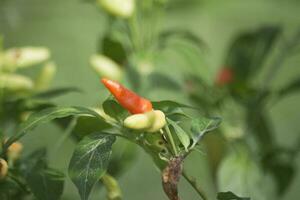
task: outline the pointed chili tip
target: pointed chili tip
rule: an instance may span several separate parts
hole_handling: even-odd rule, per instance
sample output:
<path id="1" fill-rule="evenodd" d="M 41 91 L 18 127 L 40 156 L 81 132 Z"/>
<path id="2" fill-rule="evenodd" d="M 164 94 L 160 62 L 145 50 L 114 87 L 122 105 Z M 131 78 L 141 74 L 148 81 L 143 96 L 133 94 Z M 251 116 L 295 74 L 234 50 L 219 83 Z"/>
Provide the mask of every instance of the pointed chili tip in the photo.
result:
<path id="1" fill-rule="evenodd" d="M 102 78 L 101 81 L 105 86 L 109 80 L 110 79 L 104 78 Z"/>

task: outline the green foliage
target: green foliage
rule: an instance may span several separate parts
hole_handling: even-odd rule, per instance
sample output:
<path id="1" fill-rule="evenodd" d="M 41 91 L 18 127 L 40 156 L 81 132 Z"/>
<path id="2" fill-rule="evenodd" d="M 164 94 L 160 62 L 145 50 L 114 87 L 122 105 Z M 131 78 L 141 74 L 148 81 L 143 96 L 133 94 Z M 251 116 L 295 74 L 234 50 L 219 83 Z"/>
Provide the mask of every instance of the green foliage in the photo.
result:
<path id="1" fill-rule="evenodd" d="M 219 194 L 218 192 L 217 199 L 220 200 L 250 200 L 250 198 L 247 198 L 239 197 L 233 193 L 231 192 L 220 192 Z"/>
<path id="2" fill-rule="evenodd" d="M 87 200 L 93 187 L 97 181 L 101 178 L 107 169 L 111 153 L 111 149 L 112 145 L 115 141 L 115 137 L 106 133 L 95 133 L 85 137 L 77 146 L 72 156 L 69 166 L 69 175 L 72 180 L 76 186 L 80 194 L 82 200 Z"/>
<path id="3" fill-rule="evenodd" d="M 31 189 L 32 193 L 36 196 L 37 199 L 44 200 L 56 200 L 60 199 L 63 192 L 63 189 L 64 175 L 60 172 L 56 170 L 52 169 L 43 169 L 35 168 L 28 174 L 27 181 L 28 185 Z"/>
<path id="4" fill-rule="evenodd" d="M 105 56 L 109 57 L 115 61 L 116 62 L 122 65 L 124 64 L 127 58 L 126 52 L 122 44 L 118 41 L 109 36 L 109 34 L 107 34 L 101 41 L 101 47 L 99 51 L 100 52 L 104 54 Z"/>
<path id="5" fill-rule="evenodd" d="M 99 120 L 98 118 L 91 116 L 81 116 L 77 117 L 77 122 L 75 126 L 72 131 L 72 135 L 76 137 L 76 138 L 80 140 L 85 136 L 93 132 L 97 132 L 102 131 L 106 129 L 111 128 L 111 125 L 103 120 Z"/>
<path id="6" fill-rule="evenodd" d="M 284 193 L 288 188 L 292 182 L 293 178 L 295 175 L 296 170 L 294 162 L 293 162 L 295 154 L 288 151 L 284 149 L 273 149 L 263 157 L 262 162 L 263 167 L 268 170 L 272 174 L 277 185 L 277 194 L 280 195 L 284 194 Z"/>
<path id="7" fill-rule="evenodd" d="M 191 125 L 191 137 L 193 141 L 193 142 L 192 146 L 196 145 L 199 141 L 204 135 L 206 133 L 212 131 L 217 128 L 220 124 L 221 123 L 221 119 L 219 118 L 210 118 L 212 119 L 201 117 L 203 118 L 196 118 L 192 120 Z"/>
<path id="8" fill-rule="evenodd" d="M 14 135 L 8 139 L 4 146 L 4 149 L 7 149 L 12 143 L 16 141 L 22 137 L 30 130 L 42 123 L 46 123 L 52 120 L 59 118 L 63 118 L 72 115 L 89 115 L 94 116 L 100 119 L 102 119 L 102 117 L 97 113 L 87 108 L 79 107 L 63 107 L 59 108 L 49 108 L 39 112 L 30 115 L 29 119 L 20 125 L 19 131 Z"/>
<path id="9" fill-rule="evenodd" d="M 104 101 L 102 105 L 104 112 L 111 117 L 121 122 L 128 116 L 128 112 L 122 108 L 120 104 L 119 104 L 114 100 L 106 100 L 108 101 Z"/>
<path id="10" fill-rule="evenodd" d="M 188 133 L 187 133 L 178 125 L 177 124 L 177 123 L 169 119 L 167 119 L 168 123 L 174 128 L 176 135 L 181 143 L 184 147 L 185 150 L 188 151 L 188 147 L 190 146 L 190 139 Z"/>
<path id="11" fill-rule="evenodd" d="M 273 46 L 281 31 L 281 29 L 277 27 L 264 27 L 252 33 L 246 33 L 239 36 L 234 41 L 232 45 L 229 49 L 229 52 L 225 63 L 225 67 L 233 68 L 234 72 L 234 79 L 239 82 L 243 82 L 247 81 L 251 77 L 260 69 L 264 63 L 266 57 L 271 51 Z"/>
<path id="12" fill-rule="evenodd" d="M 266 200 L 271 198 L 275 195 L 273 192 L 275 188 L 272 179 L 268 175 L 264 174 L 258 163 L 251 156 L 245 147 L 241 146 L 236 146 L 234 151 L 229 152 L 222 162 L 219 169 L 218 174 L 218 185 L 221 191 L 231 191 L 242 196 L 251 196 L 251 198 L 259 200 Z M 264 185 L 264 187 L 260 186 Z"/>
<path id="13" fill-rule="evenodd" d="M 184 104 L 183 104 L 168 100 L 163 100 L 165 101 L 152 102 L 154 108 L 163 111 L 167 117 L 171 117 L 173 115 L 181 115 L 186 116 L 182 109 L 185 108 L 189 108 L 193 109 L 195 108 Z"/>

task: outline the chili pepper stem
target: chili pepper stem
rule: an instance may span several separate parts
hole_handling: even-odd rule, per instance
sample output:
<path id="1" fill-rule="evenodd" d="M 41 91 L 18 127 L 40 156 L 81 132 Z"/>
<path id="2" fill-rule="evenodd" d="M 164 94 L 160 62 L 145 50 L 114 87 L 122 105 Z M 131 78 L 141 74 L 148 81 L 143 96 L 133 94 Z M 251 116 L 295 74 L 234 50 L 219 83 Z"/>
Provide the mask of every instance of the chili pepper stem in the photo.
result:
<path id="1" fill-rule="evenodd" d="M 165 127 L 166 135 L 167 133 L 167 138 L 169 141 L 172 147 L 173 152 L 175 155 L 176 156 L 180 155 L 179 154 L 176 146 L 171 133 L 169 128 L 167 124 Z"/>

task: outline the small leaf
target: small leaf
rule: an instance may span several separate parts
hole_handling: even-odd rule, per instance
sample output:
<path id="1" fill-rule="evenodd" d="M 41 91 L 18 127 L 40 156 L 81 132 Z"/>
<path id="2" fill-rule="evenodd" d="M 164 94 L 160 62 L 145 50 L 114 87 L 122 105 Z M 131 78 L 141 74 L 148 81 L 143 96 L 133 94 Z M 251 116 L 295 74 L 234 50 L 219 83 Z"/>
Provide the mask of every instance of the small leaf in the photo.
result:
<path id="1" fill-rule="evenodd" d="M 197 118 L 192 120 L 191 125 L 191 136 L 193 140 L 193 145 L 194 145 L 202 138 L 204 134 L 213 130 L 217 128 L 221 122 L 221 118 L 206 118 L 200 117 L 202 118 Z"/>
<path id="2" fill-rule="evenodd" d="M 21 124 L 19 129 L 17 133 L 10 138 L 8 140 L 4 145 L 4 149 L 6 150 L 11 144 L 19 139 L 24 136 L 27 132 L 35 127 L 40 124 L 48 122 L 57 118 L 63 118 L 69 116 L 87 115 L 96 117 L 100 120 L 103 120 L 101 116 L 99 114 L 92 110 L 82 107 L 56 107 L 54 108 L 49 108 L 39 112 L 37 112 L 31 115 L 28 119 L 28 120 Z"/>
<path id="3" fill-rule="evenodd" d="M 239 197 L 233 193 L 231 192 L 219 192 L 217 196 L 217 199 L 220 200 L 250 200 L 250 198 L 240 197 Z"/>
<path id="4" fill-rule="evenodd" d="M 187 151 L 190 144 L 190 139 L 188 134 L 175 122 L 169 119 L 167 119 L 168 123 L 173 127 L 179 140 L 184 147 L 186 151 Z"/>
<path id="5" fill-rule="evenodd" d="M 59 200 L 63 192 L 64 184 L 64 175 L 60 172 L 56 170 L 52 169 L 38 169 L 34 168 L 28 175 L 26 179 L 29 186 L 32 192 L 37 199 L 42 200 Z"/>
<path id="6" fill-rule="evenodd" d="M 69 166 L 69 175 L 73 182 L 76 186 L 78 190 L 82 200 L 87 200 L 94 185 L 103 175 L 107 169 L 107 168 L 111 154 L 112 145 L 115 141 L 115 136 L 110 135 L 103 133 L 95 133 L 85 137 L 77 146 L 72 156 Z"/>
<path id="7" fill-rule="evenodd" d="M 105 113 L 111 117 L 117 119 L 119 121 L 123 121 L 123 120 L 128 114 L 128 112 L 118 103 L 114 100 L 107 100 L 103 102 L 102 106 Z"/>

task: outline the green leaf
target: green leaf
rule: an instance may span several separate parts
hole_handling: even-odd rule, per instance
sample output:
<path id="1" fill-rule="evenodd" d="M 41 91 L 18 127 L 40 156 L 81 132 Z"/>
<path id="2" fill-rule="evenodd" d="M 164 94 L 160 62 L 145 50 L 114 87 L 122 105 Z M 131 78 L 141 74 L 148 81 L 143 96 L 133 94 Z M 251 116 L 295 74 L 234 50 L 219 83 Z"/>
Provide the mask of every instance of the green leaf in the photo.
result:
<path id="1" fill-rule="evenodd" d="M 295 177 L 296 169 L 295 163 L 294 160 L 294 155 L 298 155 L 284 149 L 279 148 L 277 149 L 273 149 L 265 155 L 264 156 L 262 160 L 263 166 L 265 170 L 272 174 L 277 184 L 277 194 L 279 195 L 283 195 L 287 190 L 291 184 Z"/>
<path id="2" fill-rule="evenodd" d="M 192 120 L 191 125 L 191 136 L 193 140 L 193 146 L 197 144 L 199 140 L 203 137 L 205 133 L 209 132 L 215 129 L 219 126 L 221 122 L 221 118 L 206 118 L 202 117 L 200 118 L 196 118 Z"/>
<path id="3" fill-rule="evenodd" d="M 63 118 L 69 116 L 74 116 L 85 115 L 94 116 L 98 118 L 99 120 L 103 120 L 101 116 L 99 114 L 92 110 L 82 107 L 56 107 L 54 108 L 49 108 L 33 114 L 23 123 L 21 124 L 19 129 L 17 133 L 10 138 L 8 140 L 5 144 L 4 147 L 5 150 L 14 142 L 21 138 L 22 137 L 30 130 L 34 128 L 38 125 L 42 123 L 46 123 L 57 118 Z"/>
<path id="4" fill-rule="evenodd" d="M 256 104 L 249 107 L 246 114 L 247 114 L 246 118 L 247 126 L 247 131 L 255 136 L 256 141 L 258 145 L 258 146 L 262 152 L 266 152 L 273 148 L 276 146 L 274 137 L 273 136 L 272 128 L 270 120 L 266 115 L 268 114 L 263 106 L 257 103 Z"/>
<path id="5" fill-rule="evenodd" d="M 272 49 L 273 45 L 275 42 L 281 31 L 279 27 L 264 27 L 254 32 L 246 33 L 239 35 L 231 46 L 225 63 L 225 67 L 232 68 L 234 72 L 235 81 L 245 82 L 261 68 L 265 59 L 269 53 Z"/>
<path id="6" fill-rule="evenodd" d="M 56 170 L 52 169 L 47 166 L 46 157 L 46 148 L 42 148 L 37 150 L 25 157 L 22 161 L 24 165 L 23 173 L 25 177 L 27 183 L 31 191 L 37 199 L 42 200 L 59 200 L 63 192 L 64 184 L 64 174 Z"/>
<path id="7" fill-rule="evenodd" d="M 32 98 L 43 99 L 48 99 L 58 97 L 62 95 L 64 95 L 68 93 L 74 92 L 78 92 L 82 93 L 83 92 L 79 89 L 75 87 L 67 87 L 63 88 L 59 88 L 53 89 L 46 91 L 35 94 Z"/>
<path id="8" fill-rule="evenodd" d="M 82 116 L 78 117 L 76 125 L 71 133 L 79 139 L 81 139 L 88 134 L 92 133 L 93 132 L 97 132 L 102 131 L 108 128 L 111 128 L 111 125 L 102 120 L 100 120 L 94 117 L 90 116 Z"/>
<path id="9" fill-rule="evenodd" d="M 27 183 L 35 197 L 40 200 L 59 200 L 63 192 L 64 184 L 64 174 L 56 170 L 48 168 L 46 169 L 38 169 L 34 168 L 28 175 L 26 179 Z"/>
<path id="10" fill-rule="evenodd" d="M 71 179 L 76 186 L 78 190 L 82 200 L 87 200 L 94 185 L 103 175 L 107 169 L 107 168 L 111 154 L 112 145 L 115 141 L 115 136 L 110 135 L 105 133 L 95 133 L 85 137 L 76 147 L 71 159 L 68 172 Z"/>
<path id="11" fill-rule="evenodd" d="M 24 163 L 26 167 L 24 172 L 25 176 L 28 176 L 28 174 L 30 171 L 38 166 L 40 166 L 37 168 L 46 168 L 47 165 L 46 158 L 47 155 L 46 148 L 41 148 L 36 150 L 24 158 L 22 159 L 22 163 Z"/>
<path id="12" fill-rule="evenodd" d="M 102 40 L 101 43 L 101 48 L 99 52 L 110 58 L 116 62 L 122 65 L 126 61 L 127 57 L 126 56 L 126 52 L 122 44 L 119 41 L 112 39 L 108 33 Z"/>
<path id="13" fill-rule="evenodd" d="M 135 163 L 135 159 L 137 155 L 137 148 L 136 144 L 120 138 L 116 142 L 113 146 L 112 152 L 113 151 L 107 172 L 115 177 L 120 175 L 128 169 Z"/>
<path id="14" fill-rule="evenodd" d="M 250 198 L 240 197 L 239 197 L 233 193 L 231 192 L 219 192 L 217 196 L 217 199 L 220 200 L 250 200 Z"/>
<path id="15" fill-rule="evenodd" d="M 219 167 L 217 175 L 217 179 L 218 187 L 220 191 L 232 191 L 240 196 L 244 196 L 249 197 L 256 200 L 263 200 L 276 199 L 275 197 L 276 193 L 275 192 L 276 186 L 273 179 L 261 169 L 259 163 L 253 158 L 245 147 L 241 145 L 236 145 L 233 151 L 229 152 L 222 161 Z"/>
<path id="16" fill-rule="evenodd" d="M 107 100 L 103 102 L 102 106 L 105 113 L 111 117 L 114 118 L 119 121 L 123 121 L 124 119 L 128 114 L 128 112 L 118 103 L 114 100 Z"/>
<path id="17" fill-rule="evenodd" d="M 179 91 L 181 88 L 177 81 L 168 76 L 165 75 L 161 73 L 155 72 L 156 73 L 151 73 L 148 78 L 150 83 L 149 82 L 151 89 L 157 89 L 155 88 L 170 90 L 174 90 Z"/>
<path id="18" fill-rule="evenodd" d="M 196 109 L 195 107 L 189 106 L 184 104 L 178 103 L 174 101 L 167 100 L 163 100 L 165 101 L 152 102 L 154 109 L 155 109 L 163 111 L 166 115 L 167 116 L 180 114 L 178 115 L 185 115 L 182 109 L 180 108 L 185 108 Z"/>
<path id="19" fill-rule="evenodd" d="M 174 128 L 176 135 L 181 143 L 184 147 L 186 151 L 187 151 L 190 144 L 190 139 L 188 134 L 175 122 L 169 119 L 167 119 L 167 122 Z"/>

